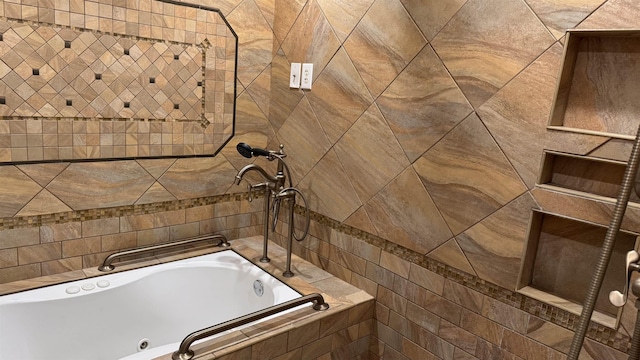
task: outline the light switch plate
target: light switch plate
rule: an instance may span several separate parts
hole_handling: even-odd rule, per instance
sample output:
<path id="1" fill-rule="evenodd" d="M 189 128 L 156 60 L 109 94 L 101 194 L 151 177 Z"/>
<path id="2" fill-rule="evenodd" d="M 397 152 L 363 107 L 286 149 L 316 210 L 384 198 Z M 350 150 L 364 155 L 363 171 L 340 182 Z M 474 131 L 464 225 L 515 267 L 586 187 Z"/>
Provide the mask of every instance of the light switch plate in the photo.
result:
<path id="1" fill-rule="evenodd" d="M 311 63 L 304 63 L 302 65 L 301 82 L 300 86 L 302 89 L 311 90 L 312 86 L 313 72 L 313 64 Z"/>
<path id="2" fill-rule="evenodd" d="M 300 88 L 300 83 L 301 79 L 300 73 L 301 75 L 301 63 L 291 63 L 290 82 L 290 88 Z"/>

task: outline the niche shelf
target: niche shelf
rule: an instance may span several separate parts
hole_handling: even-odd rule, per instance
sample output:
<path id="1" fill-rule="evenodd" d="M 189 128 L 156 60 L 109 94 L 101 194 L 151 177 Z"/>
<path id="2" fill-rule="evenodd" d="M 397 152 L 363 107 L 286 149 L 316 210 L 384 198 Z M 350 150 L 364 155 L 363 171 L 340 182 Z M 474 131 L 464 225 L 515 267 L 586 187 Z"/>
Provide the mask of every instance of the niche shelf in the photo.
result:
<path id="1" fill-rule="evenodd" d="M 582 302 L 586 294 L 591 278 L 607 229 L 606 227 L 580 220 L 557 215 L 533 209 L 516 291 L 528 296 L 579 315 L 582 310 Z M 608 302 L 608 295 L 611 290 L 623 290 L 625 279 L 625 256 L 628 251 L 637 248 L 637 234 L 621 231 L 617 235 L 614 248 L 596 304 L 593 316 L 593 321 L 608 327 L 617 328 L 623 308 L 616 308 Z"/>
<path id="2" fill-rule="evenodd" d="M 556 88 L 556 93 L 548 125 L 549 129 L 599 135 L 633 140 L 640 122 L 640 103 L 636 100 L 640 89 L 640 30 L 569 30 L 566 35 L 563 62 L 561 71 Z"/>
<path id="3" fill-rule="evenodd" d="M 613 203 L 617 198 L 626 168 L 626 163 L 621 161 L 569 154 L 545 150 L 543 156 L 542 167 L 538 183 L 538 187 L 593 199 L 602 200 Z M 629 206 L 640 207 L 640 197 L 632 190 L 629 201 Z"/>

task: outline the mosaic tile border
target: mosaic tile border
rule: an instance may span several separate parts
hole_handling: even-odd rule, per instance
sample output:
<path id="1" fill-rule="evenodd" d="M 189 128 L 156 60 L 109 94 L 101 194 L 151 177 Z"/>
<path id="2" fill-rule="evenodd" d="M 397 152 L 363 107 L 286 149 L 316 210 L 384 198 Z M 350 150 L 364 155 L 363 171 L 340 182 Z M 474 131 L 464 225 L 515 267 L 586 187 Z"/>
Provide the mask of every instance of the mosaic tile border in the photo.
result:
<path id="1" fill-rule="evenodd" d="M 361 230 L 344 224 L 320 214 L 311 211 L 311 220 L 335 230 L 366 242 L 409 262 L 417 265 L 464 286 L 520 310 L 567 329 L 574 331 L 579 320 L 579 316 L 564 310 L 486 281 L 476 276 L 469 274 L 397 244 Z M 598 342 L 626 353 L 630 347 L 631 338 L 613 329 L 590 321 L 587 337 Z M 304 214 L 304 209 L 297 204 L 295 213 Z"/>
<path id="2" fill-rule="evenodd" d="M 328 217 L 312 211 L 310 215 L 311 220 L 332 229 L 366 242 L 381 249 L 457 283 L 510 306 L 567 329 L 574 331 L 579 318 L 579 316 L 511 290 L 506 289 L 469 274 L 409 249 L 369 233 L 342 223 Z M 227 194 L 183 200 L 171 201 L 148 204 L 86 210 L 26 217 L 0 218 L 0 230 L 30 227 L 78 221 L 94 220 L 133 215 L 149 214 L 167 211 L 180 210 L 196 207 L 236 201 L 249 201 L 250 195 L 247 191 L 243 193 Z M 605 326 L 591 322 L 588 329 L 587 337 L 605 345 L 626 353 L 630 346 L 630 337 Z M 295 213 L 304 215 L 304 210 L 300 205 L 296 205 Z M 251 194 L 253 199 L 261 198 L 264 194 Z"/>

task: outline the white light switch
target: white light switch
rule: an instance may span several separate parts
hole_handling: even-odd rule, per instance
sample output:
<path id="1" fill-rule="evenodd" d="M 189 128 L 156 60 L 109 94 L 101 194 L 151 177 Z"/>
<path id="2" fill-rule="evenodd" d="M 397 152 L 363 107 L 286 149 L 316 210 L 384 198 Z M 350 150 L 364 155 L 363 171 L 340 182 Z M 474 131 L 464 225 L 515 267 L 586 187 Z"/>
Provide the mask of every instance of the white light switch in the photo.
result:
<path id="1" fill-rule="evenodd" d="M 313 72 L 313 64 L 311 63 L 304 63 L 303 65 L 302 63 L 301 85 L 300 87 L 303 89 L 311 90 L 312 86 Z"/>
<path id="2" fill-rule="evenodd" d="M 301 63 L 291 63 L 290 84 L 290 88 L 300 88 L 301 76 L 300 77 L 301 71 Z"/>

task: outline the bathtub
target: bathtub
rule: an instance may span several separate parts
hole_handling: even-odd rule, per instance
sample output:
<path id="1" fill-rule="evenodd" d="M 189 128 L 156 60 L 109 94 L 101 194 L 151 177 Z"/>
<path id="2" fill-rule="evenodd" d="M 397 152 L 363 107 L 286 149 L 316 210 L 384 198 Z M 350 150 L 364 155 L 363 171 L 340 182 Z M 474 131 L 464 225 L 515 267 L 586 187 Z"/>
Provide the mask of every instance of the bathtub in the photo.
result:
<path id="1" fill-rule="evenodd" d="M 183 338 L 191 332 L 300 297 L 300 294 L 250 262 L 231 249 L 215 253 L 168 263 L 61 284 L 0 297 L 0 359 L 57 360 L 80 360 L 149 359 L 176 351 Z"/>

